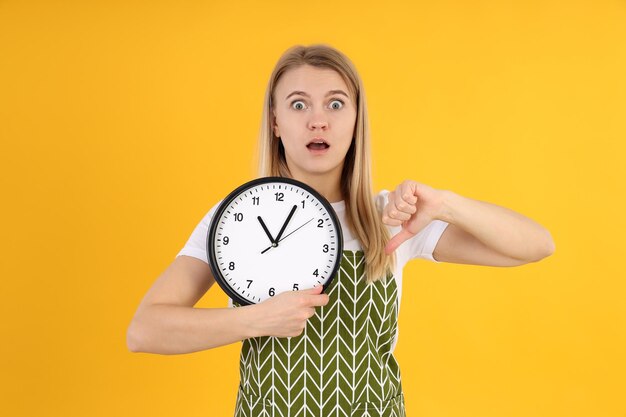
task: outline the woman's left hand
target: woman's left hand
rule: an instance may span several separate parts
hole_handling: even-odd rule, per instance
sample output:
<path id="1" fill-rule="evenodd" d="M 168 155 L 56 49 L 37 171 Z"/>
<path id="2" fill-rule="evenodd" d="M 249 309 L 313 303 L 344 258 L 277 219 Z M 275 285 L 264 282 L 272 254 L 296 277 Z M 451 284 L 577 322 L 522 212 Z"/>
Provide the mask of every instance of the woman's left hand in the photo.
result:
<path id="1" fill-rule="evenodd" d="M 390 254 L 401 244 L 415 235 L 432 221 L 440 218 L 442 210 L 445 191 L 435 189 L 427 185 L 410 180 L 404 180 L 395 190 L 390 192 L 388 198 L 388 202 L 383 209 L 382 218 L 383 223 L 392 226 L 402 226 L 402 230 L 399 233 L 392 237 L 385 248 L 385 253 Z"/>

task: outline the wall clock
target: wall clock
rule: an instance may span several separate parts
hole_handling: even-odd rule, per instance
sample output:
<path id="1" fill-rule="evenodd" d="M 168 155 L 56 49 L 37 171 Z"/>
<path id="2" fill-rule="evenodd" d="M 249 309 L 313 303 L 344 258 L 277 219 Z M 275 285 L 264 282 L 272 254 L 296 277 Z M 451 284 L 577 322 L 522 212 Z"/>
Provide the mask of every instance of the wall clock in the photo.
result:
<path id="1" fill-rule="evenodd" d="M 262 177 L 243 184 L 230 193 L 220 204 L 211 220 L 207 237 L 207 250 L 210 266 L 217 283 L 232 299 L 242 305 L 256 304 L 286 291 L 295 291 L 312 288 L 321 283 L 325 291 L 339 268 L 343 247 L 343 238 L 341 225 L 330 203 L 310 186 L 294 179 L 279 177 Z"/>

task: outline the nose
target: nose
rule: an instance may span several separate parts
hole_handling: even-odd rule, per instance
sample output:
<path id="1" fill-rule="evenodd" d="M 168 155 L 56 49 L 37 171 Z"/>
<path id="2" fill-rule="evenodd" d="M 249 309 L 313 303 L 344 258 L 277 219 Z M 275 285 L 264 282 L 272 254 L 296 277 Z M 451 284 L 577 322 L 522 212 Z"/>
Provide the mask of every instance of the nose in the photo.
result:
<path id="1" fill-rule="evenodd" d="M 327 129 L 328 123 L 324 121 L 316 121 L 310 123 L 310 128 L 314 130 L 315 129 L 319 128 L 324 130 Z"/>
<path id="2" fill-rule="evenodd" d="M 326 120 L 326 115 L 321 111 L 315 111 L 311 116 L 311 118 L 309 122 L 309 128 L 313 130 L 318 129 L 327 129 L 328 127 L 328 123 Z"/>

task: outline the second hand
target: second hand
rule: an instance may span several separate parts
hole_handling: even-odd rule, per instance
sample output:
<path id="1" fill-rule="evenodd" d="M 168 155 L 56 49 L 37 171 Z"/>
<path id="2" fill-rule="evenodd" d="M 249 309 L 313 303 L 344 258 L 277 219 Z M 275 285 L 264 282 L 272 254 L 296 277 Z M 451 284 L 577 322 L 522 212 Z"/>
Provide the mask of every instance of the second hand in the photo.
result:
<path id="1" fill-rule="evenodd" d="M 277 243 L 283 240 L 310 222 L 315 218 L 311 218 L 311 219 L 300 226 L 288 234 L 282 237 L 280 240 L 275 243 Z M 263 254 L 273 247 L 275 246 L 270 246 L 261 252 L 261 254 Z"/>

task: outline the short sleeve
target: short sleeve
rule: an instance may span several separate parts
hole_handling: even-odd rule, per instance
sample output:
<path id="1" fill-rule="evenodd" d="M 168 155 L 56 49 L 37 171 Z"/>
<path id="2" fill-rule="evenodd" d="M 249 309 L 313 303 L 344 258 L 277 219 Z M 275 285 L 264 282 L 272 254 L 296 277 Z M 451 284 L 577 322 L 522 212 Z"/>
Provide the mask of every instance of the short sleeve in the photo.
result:
<path id="1" fill-rule="evenodd" d="M 208 264 L 208 257 L 206 244 L 208 231 L 211 220 L 221 201 L 220 201 L 210 209 L 208 213 L 202 218 L 193 231 L 182 249 L 178 253 L 176 257 L 183 255 L 191 256 L 201 260 Z"/>
<path id="2" fill-rule="evenodd" d="M 433 257 L 433 252 L 439 240 L 449 223 L 441 220 L 432 220 L 426 227 L 421 230 L 413 237 L 402 243 L 398 249 L 402 251 L 405 259 L 412 259 L 419 258 L 428 260 L 437 263 L 442 263 Z M 378 195 L 376 199 L 376 206 L 381 213 L 388 200 L 389 190 L 382 190 Z M 399 227 L 389 227 L 393 237 L 397 233 L 402 229 Z"/>
<path id="3" fill-rule="evenodd" d="M 185 245 L 178 253 L 176 257 L 183 255 L 194 257 L 208 264 L 208 257 L 206 243 L 209 226 L 214 215 L 222 201 L 221 200 L 209 210 L 209 211 L 200 221 L 192 232 Z M 229 296 L 228 301 L 228 307 L 233 309 L 233 301 Z"/>
<path id="4" fill-rule="evenodd" d="M 426 259 L 436 263 L 442 263 L 434 258 L 433 255 L 434 250 L 439 240 L 449 223 L 439 220 L 434 220 L 430 223 L 416 235 L 403 244 L 406 245 L 409 252 L 410 259 L 419 258 Z"/>

